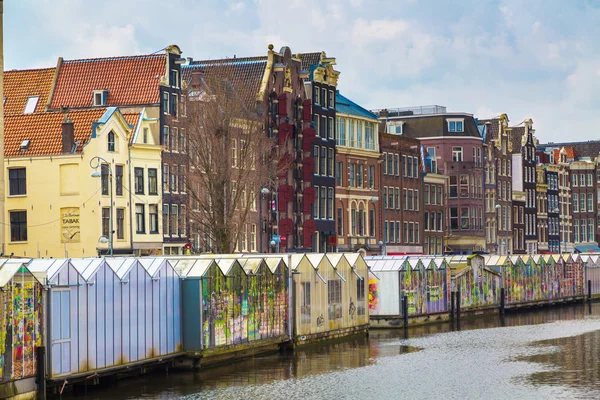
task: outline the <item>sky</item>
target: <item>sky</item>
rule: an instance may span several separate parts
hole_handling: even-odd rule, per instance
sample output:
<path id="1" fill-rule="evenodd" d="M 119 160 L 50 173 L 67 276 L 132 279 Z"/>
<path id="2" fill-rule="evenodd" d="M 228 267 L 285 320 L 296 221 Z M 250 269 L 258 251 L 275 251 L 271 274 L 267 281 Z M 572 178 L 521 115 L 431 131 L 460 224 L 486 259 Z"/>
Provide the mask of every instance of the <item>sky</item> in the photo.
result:
<path id="1" fill-rule="evenodd" d="M 491 118 L 506 112 L 512 126 L 532 117 L 539 142 L 600 140 L 600 0 L 283 0 L 114 0 L 92 1 L 70 0 L 5 0 L 4 5 L 4 34 L 5 70 L 55 66 L 59 56 L 69 59 L 152 53 L 176 43 L 186 57 L 201 59 L 265 55 L 271 42 L 277 50 L 286 45 L 295 53 L 325 51 L 328 57 L 335 57 L 341 74 L 338 89 L 348 97 L 368 109 L 404 107 L 435 104 L 446 106 L 449 111 L 467 112 L 478 118 Z"/>

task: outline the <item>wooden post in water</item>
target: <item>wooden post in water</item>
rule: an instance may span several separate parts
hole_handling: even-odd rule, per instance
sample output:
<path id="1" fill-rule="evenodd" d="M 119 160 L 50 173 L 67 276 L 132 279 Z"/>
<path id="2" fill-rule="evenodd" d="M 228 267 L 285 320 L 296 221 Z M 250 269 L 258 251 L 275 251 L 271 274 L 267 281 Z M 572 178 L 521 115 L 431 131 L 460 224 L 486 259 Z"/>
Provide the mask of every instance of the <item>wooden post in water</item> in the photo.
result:
<path id="1" fill-rule="evenodd" d="M 453 321 L 455 317 L 455 301 L 456 293 L 453 291 L 451 291 L 451 295 L 450 314 L 450 319 Z"/>
<path id="2" fill-rule="evenodd" d="M 590 279 L 589 278 L 587 282 L 588 292 L 588 302 L 591 302 L 592 298 L 592 283 Z"/>
<path id="3" fill-rule="evenodd" d="M 500 289 L 500 314 L 503 315 L 504 315 L 505 311 L 505 288 L 503 287 L 501 288 Z"/>

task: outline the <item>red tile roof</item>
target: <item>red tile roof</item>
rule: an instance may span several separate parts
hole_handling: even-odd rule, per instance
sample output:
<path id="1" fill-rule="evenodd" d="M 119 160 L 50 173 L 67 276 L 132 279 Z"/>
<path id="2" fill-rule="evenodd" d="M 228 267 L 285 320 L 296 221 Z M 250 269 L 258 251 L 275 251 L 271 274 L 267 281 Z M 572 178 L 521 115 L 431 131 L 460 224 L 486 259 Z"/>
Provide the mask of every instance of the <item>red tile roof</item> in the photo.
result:
<path id="1" fill-rule="evenodd" d="M 139 112 L 137 113 L 124 113 L 122 114 L 125 119 L 129 125 L 130 124 L 133 128 L 131 130 L 129 140 L 130 144 L 133 140 L 133 136 L 137 127 L 138 123 L 140 119 L 140 114 Z"/>
<path id="2" fill-rule="evenodd" d="M 5 119 L 4 156 L 9 157 L 56 155 L 62 153 L 62 125 L 65 114 L 58 112 L 8 116 Z M 92 131 L 92 123 L 98 121 L 106 111 L 104 107 L 88 110 L 73 110 L 68 113 L 68 118 L 74 122 L 74 140 L 79 143 L 76 152 L 81 152 L 82 148 L 90 139 Z M 30 140 L 30 145 L 26 151 L 21 151 L 20 146 L 24 140 Z"/>
<path id="3" fill-rule="evenodd" d="M 47 68 L 45 69 L 19 70 L 7 71 L 4 74 L 4 96 L 6 100 L 4 104 L 4 111 L 6 116 L 23 114 L 28 98 L 34 96 L 40 96 L 34 112 L 44 112 L 49 98 L 54 79 L 56 68 Z"/>
<path id="4" fill-rule="evenodd" d="M 166 55 L 162 54 L 150 55 L 74 60 L 67 60 L 61 64 L 57 81 L 51 104 L 51 109 L 57 109 L 61 106 L 67 106 L 71 108 L 84 108 L 93 106 L 93 91 L 98 90 L 108 90 L 108 96 L 105 106 L 145 105 L 159 103 L 159 83 L 162 77 L 166 72 Z"/>

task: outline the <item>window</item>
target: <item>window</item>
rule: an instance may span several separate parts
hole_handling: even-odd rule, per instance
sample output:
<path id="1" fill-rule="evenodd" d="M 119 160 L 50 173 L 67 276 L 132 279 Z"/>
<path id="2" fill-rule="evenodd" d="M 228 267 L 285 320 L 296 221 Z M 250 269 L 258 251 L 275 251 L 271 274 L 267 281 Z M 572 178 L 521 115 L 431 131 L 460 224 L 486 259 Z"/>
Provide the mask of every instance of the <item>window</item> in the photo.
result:
<path id="1" fill-rule="evenodd" d="M 579 221 L 580 220 L 576 219 L 574 221 L 574 242 L 578 243 L 579 241 Z"/>
<path id="2" fill-rule="evenodd" d="M 404 237 L 404 243 L 408 243 L 409 241 L 409 235 L 408 230 L 409 232 L 408 223 L 409 222 L 404 222 L 404 227 L 403 231 Z"/>
<path id="3" fill-rule="evenodd" d="M 115 174 L 116 178 L 115 187 L 116 195 L 118 196 L 122 196 L 123 194 L 123 166 L 121 165 L 116 165 L 115 168 Z"/>
<path id="4" fill-rule="evenodd" d="M 168 204 L 163 204 L 162 216 L 163 222 L 163 234 L 164 236 L 168 236 L 170 232 L 169 221 L 170 223 L 170 208 Z"/>
<path id="5" fill-rule="evenodd" d="M 143 168 L 136 167 L 135 169 L 134 167 L 134 186 L 135 194 L 144 194 L 144 189 L 143 172 Z"/>
<path id="6" fill-rule="evenodd" d="M 110 208 L 106 207 L 104 207 L 101 212 L 102 226 L 102 235 L 106 237 L 107 238 L 109 237 L 110 225 Z"/>
<path id="7" fill-rule="evenodd" d="M 394 195 L 395 201 L 395 208 L 399 210 L 400 208 L 400 188 L 396 187 L 395 190 L 395 197 Z"/>
<path id="8" fill-rule="evenodd" d="M 452 198 L 457 198 L 458 196 L 458 191 L 457 186 L 458 188 L 457 180 L 458 182 L 458 177 L 454 175 L 452 176 L 450 176 L 450 192 L 449 197 Z"/>
<path id="9" fill-rule="evenodd" d="M 314 173 L 315 175 L 319 175 L 320 173 L 320 163 L 321 165 L 320 158 L 320 147 L 316 145 L 313 148 L 313 152 L 315 164 Z"/>
<path id="10" fill-rule="evenodd" d="M 594 219 L 592 218 L 590 218 L 588 222 L 588 242 L 593 242 L 595 241 L 594 234 Z"/>
<path id="11" fill-rule="evenodd" d="M 469 209 L 465 207 L 461 208 L 461 229 L 469 229 Z"/>
<path id="12" fill-rule="evenodd" d="M 177 175 L 178 171 L 178 167 L 175 165 L 171 167 L 170 176 L 170 191 L 173 192 L 177 192 L 177 181 L 178 177 Z"/>
<path id="13" fill-rule="evenodd" d="M 32 97 L 28 97 L 25 108 L 23 113 L 26 114 L 30 114 L 34 113 L 38 102 L 39 98 L 38 96 L 30 96 Z"/>
<path id="14" fill-rule="evenodd" d="M 166 149 L 168 149 L 169 143 L 169 132 L 170 128 L 168 126 L 164 126 L 163 129 L 162 141 L 162 145 L 164 145 Z"/>
<path id="15" fill-rule="evenodd" d="M 458 229 L 458 208 L 454 207 L 451 207 L 450 210 L 450 229 L 454 231 L 457 231 Z"/>
<path id="16" fill-rule="evenodd" d="M 327 137 L 328 139 L 332 139 L 334 138 L 333 133 L 333 118 L 329 118 L 327 121 Z"/>
<path id="17" fill-rule="evenodd" d="M 353 208 L 351 210 L 351 234 L 352 236 L 356 236 L 356 210 L 357 209 Z"/>
<path id="18" fill-rule="evenodd" d="M 185 166 L 183 165 L 179 165 L 179 172 L 178 176 L 179 190 L 181 193 L 185 193 L 186 191 L 185 172 Z"/>
<path id="19" fill-rule="evenodd" d="M 349 166 L 349 186 L 351 187 L 355 187 L 355 169 L 356 165 L 354 163 L 350 163 Z"/>
<path id="20" fill-rule="evenodd" d="M 300 297 L 301 301 L 301 324 L 311 324 L 311 307 L 310 286 L 310 282 L 301 282 L 301 293 Z"/>
<path id="21" fill-rule="evenodd" d="M 107 150 L 110 152 L 114 152 L 115 150 L 115 135 L 113 131 L 110 131 L 107 136 Z"/>
<path id="22" fill-rule="evenodd" d="M 321 147 L 320 165 L 319 169 L 321 175 L 326 176 L 327 174 L 326 166 L 327 162 L 327 149 L 325 146 Z"/>
<path id="23" fill-rule="evenodd" d="M 250 227 L 250 250 L 251 252 L 255 252 L 256 250 L 256 240 L 257 228 L 256 224 L 251 224 Z"/>
<path id="24" fill-rule="evenodd" d="M 586 212 L 586 194 L 584 193 L 582 193 L 580 197 L 580 202 L 581 212 Z"/>
<path id="25" fill-rule="evenodd" d="M 172 131 L 170 135 L 169 146 L 170 151 L 172 151 L 176 152 L 177 150 L 177 141 L 178 137 L 177 128 L 172 128 Z"/>
<path id="26" fill-rule="evenodd" d="M 365 124 L 365 148 L 369 150 L 375 150 L 375 124 L 367 122 Z"/>
<path id="27" fill-rule="evenodd" d="M 93 92 L 93 106 L 103 106 L 106 104 L 108 93 L 108 91 L 104 90 L 98 90 Z"/>
<path id="28" fill-rule="evenodd" d="M 27 241 L 27 215 L 26 211 L 11 211 L 10 214 L 11 240 L 13 242 L 23 241 Z"/>
<path id="29" fill-rule="evenodd" d="M 136 204 L 135 206 L 136 220 L 136 233 L 141 233 L 141 234 L 145 233 L 145 205 L 143 204 Z"/>
<path id="30" fill-rule="evenodd" d="M 346 129 L 345 118 L 339 117 L 337 119 L 337 144 L 341 146 L 346 146 Z"/>
<path id="31" fill-rule="evenodd" d="M 151 195 L 157 195 L 157 169 L 153 168 L 149 168 L 148 171 L 148 193 Z"/>
<path id="32" fill-rule="evenodd" d="M 343 209 L 341 208 L 337 208 L 337 220 L 336 218 L 337 226 L 337 235 L 339 236 L 343 236 Z"/>
<path id="33" fill-rule="evenodd" d="M 572 186 L 578 186 L 578 176 L 577 174 L 573 174 L 572 177 Z"/>
<path id="34" fill-rule="evenodd" d="M 101 189 L 102 195 L 108 195 L 109 191 L 109 168 L 107 164 L 102 164 L 101 167 Z"/>
<path id="35" fill-rule="evenodd" d="M 448 120 L 448 131 L 451 132 L 463 132 L 463 120 Z"/>
<path id="36" fill-rule="evenodd" d="M 368 235 L 372 237 L 376 236 L 375 235 L 375 210 L 369 210 L 369 230 Z"/>
<path id="37" fill-rule="evenodd" d="M 407 168 L 408 170 L 407 163 L 407 157 L 404 155 L 403 154 L 402 158 L 403 176 L 406 177 L 407 175 Z"/>
<path id="38" fill-rule="evenodd" d="M 324 88 L 322 88 L 321 91 L 321 104 L 323 107 L 327 107 L 327 90 Z"/>
<path id="39" fill-rule="evenodd" d="M 320 104 L 320 99 L 319 101 L 320 95 L 319 97 L 320 91 L 318 87 L 315 87 L 314 90 L 314 104 Z"/>
<path id="40" fill-rule="evenodd" d="M 117 239 L 124 239 L 125 237 L 125 230 L 124 223 L 125 213 L 125 209 L 123 208 L 117 208 L 116 212 L 117 214 Z"/>
<path id="41" fill-rule="evenodd" d="M 170 231 L 172 235 L 177 235 L 179 231 L 179 209 L 178 205 L 171 205 L 170 222 Z"/>
<path id="42" fill-rule="evenodd" d="M 234 138 L 231 142 L 231 151 L 232 167 L 235 168 L 237 167 L 237 156 L 238 152 L 237 151 L 237 140 L 235 139 Z"/>
<path id="43" fill-rule="evenodd" d="M 319 218 L 319 207 L 320 203 L 319 199 L 320 195 L 320 188 L 317 186 L 314 187 L 315 191 L 315 201 L 313 205 L 314 209 L 313 214 L 313 218 Z"/>
<path id="44" fill-rule="evenodd" d="M 168 92 L 164 91 L 163 92 L 163 99 L 162 103 L 163 109 L 163 113 L 167 114 L 169 111 L 169 101 L 170 97 Z"/>
<path id="45" fill-rule="evenodd" d="M 593 195 L 592 193 L 588 193 L 588 212 L 594 212 L 593 201 Z"/>
<path id="46" fill-rule="evenodd" d="M 145 127 L 143 129 L 143 142 L 144 144 L 148 143 L 148 129 L 149 128 Z"/>
<path id="47" fill-rule="evenodd" d="M 172 69 L 170 75 L 170 85 L 174 87 L 179 87 L 179 71 L 176 69 Z"/>
<path id="48" fill-rule="evenodd" d="M 327 188 L 325 187 L 321 187 L 320 190 L 320 203 L 319 208 L 320 206 L 319 213 L 319 218 L 324 219 L 326 215 L 326 206 L 327 192 Z"/>
<path id="49" fill-rule="evenodd" d="M 463 198 L 469 197 L 469 175 L 460 175 L 460 197 Z"/>
<path id="50" fill-rule="evenodd" d="M 327 219 L 332 219 L 333 217 L 333 211 L 334 193 L 334 189 L 330 187 L 328 188 L 327 207 Z"/>
<path id="51" fill-rule="evenodd" d="M 169 177 L 170 175 L 169 170 L 169 166 L 168 164 L 164 164 L 163 167 L 163 174 L 162 178 L 163 186 L 163 192 L 168 192 L 169 188 Z"/>
<path id="52" fill-rule="evenodd" d="M 430 185 L 426 185 L 428 184 L 424 185 L 424 201 L 425 205 L 426 205 L 430 204 L 430 199 L 429 195 L 430 191 Z M 433 189 L 436 187 L 434 186 L 431 188 Z M 435 198 L 435 196 L 432 197 Z"/>
<path id="53" fill-rule="evenodd" d="M 150 232 L 151 234 L 155 234 L 159 232 L 158 213 L 158 205 L 154 204 L 150 204 L 152 205 L 149 205 L 149 222 Z"/>
<path id="54" fill-rule="evenodd" d="M 9 195 L 12 196 L 22 195 L 26 195 L 26 168 L 10 168 L 9 171 Z"/>
<path id="55" fill-rule="evenodd" d="M 332 148 L 328 148 L 330 149 L 327 149 L 328 154 L 327 161 L 327 175 L 331 177 L 332 176 L 333 176 L 334 153 L 334 149 Z"/>
<path id="56" fill-rule="evenodd" d="M 383 166 L 382 164 L 383 170 L 383 175 L 387 175 L 388 173 L 387 160 L 388 158 L 387 153 L 384 152 L 382 156 L 383 158 Z"/>
<path id="57" fill-rule="evenodd" d="M 343 166 L 342 162 L 336 162 L 336 185 L 338 186 L 342 186 L 342 172 Z"/>
<path id="58" fill-rule="evenodd" d="M 341 280 L 337 279 L 333 280 L 328 280 L 327 284 L 328 298 L 328 319 L 331 321 L 337 319 L 342 318 L 342 289 Z"/>
<path id="59" fill-rule="evenodd" d="M 407 170 L 408 177 L 413 177 L 413 168 L 412 157 L 407 157 L 407 161 L 408 171 Z"/>
<path id="60" fill-rule="evenodd" d="M 573 201 L 573 212 L 577 212 L 579 211 L 579 207 L 578 194 L 576 193 L 572 195 Z M 577 175 L 572 175 L 575 176 Z"/>
<path id="61" fill-rule="evenodd" d="M 357 301 L 364 301 L 365 299 L 365 283 L 364 279 L 357 278 L 356 280 L 357 286 L 356 284 L 357 292 Z M 358 309 L 358 313 L 360 316 L 360 306 Z M 364 313 L 364 306 L 363 308 L 363 315 Z"/>
<path id="62" fill-rule="evenodd" d="M 587 174 L 587 185 L 588 187 L 592 187 L 593 185 L 593 181 L 592 174 Z"/>
<path id="63" fill-rule="evenodd" d="M 455 162 L 462 162 L 463 160 L 463 148 L 461 147 L 453 147 L 452 150 L 452 161 Z"/>
<path id="64" fill-rule="evenodd" d="M 357 165 L 357 186 L 358 188 L 362 188 L 363 187 L 364 177 L 363 175 L 364 167 L 362 164 L 358 164 L 360 165 Z"/>

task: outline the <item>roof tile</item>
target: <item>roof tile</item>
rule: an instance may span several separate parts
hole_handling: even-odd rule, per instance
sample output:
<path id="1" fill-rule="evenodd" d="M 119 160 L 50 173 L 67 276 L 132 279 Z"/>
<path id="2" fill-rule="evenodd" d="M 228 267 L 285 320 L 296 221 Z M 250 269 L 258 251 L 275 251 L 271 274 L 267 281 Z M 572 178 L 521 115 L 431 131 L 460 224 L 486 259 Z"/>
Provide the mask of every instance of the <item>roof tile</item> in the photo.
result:
<path id="1" fill-rule="evenodd" d="M 5 119 L 4 156 L 9 157 L 53 155 L 62 153 L 62 125 L 65 114 L 58 112 L 43 113 L 7 116 Z M 92 123 L 98 121 L 106 111 L 105 107 L 86 110 L 76 110 L 69 112 L 68 117 L 74 124 L 74 140 L 79 143 L 76 152 L 81 152 L 83 147 L 90 139 L 92 131 Z M 30 140 L 29 148 L 23 153 L 20 149 L 21 143 L 25 140 Z"/>
<path id="2" fill-rule="evenodd" d="M 166 70 L 166 54 L 149 55 L 75 60 L 67 60 L 61 64 L 57 81 L 51 104 L 51 109 L 57 109 L 64 105 L 70 108 L 78 108 L 91 107 L 93 103 L 93 90 L 109 90 L 106 106 L 142 105 L 159 103 L 159 83 Z"/>
<path id="3" fill-rule="evenodd" d="M 47 68 L 45 69 L 17 70 L 9 71 L 4 72 L 4 96 L 6 100 L 4 104 L 4 111 L 6 116 L 23 114 L 28 98 L 34 96 L 40 96 L 34 112 L 44 112 L 47 104 L 54 79 L 56 68 Z"/>

